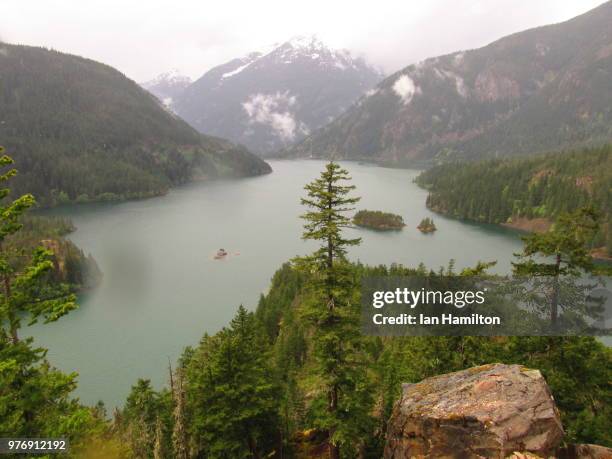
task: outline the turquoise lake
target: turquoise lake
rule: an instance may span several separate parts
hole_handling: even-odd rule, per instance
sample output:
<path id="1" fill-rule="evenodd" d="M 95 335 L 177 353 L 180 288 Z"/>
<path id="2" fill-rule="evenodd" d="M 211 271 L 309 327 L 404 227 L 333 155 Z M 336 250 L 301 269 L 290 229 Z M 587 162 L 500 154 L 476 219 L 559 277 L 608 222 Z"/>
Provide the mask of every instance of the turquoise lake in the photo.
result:
<path id="1" fill-rule="evenodd" d="M 185 346 L 196 344 L 205 332 L 213 333 L 229 322 L 239 305 L 254 309 L 261 293 L 265 292 L 275 271 L 292 257 L 312 251 L 315 245 L 301 241 L 300 197 L 304 195 L 303 186 L 317 176 L 324 166 L 322 161 L 272 161 L 273 173 L 262 177 L 195 183 L 175 189 L 163 197 L 117 204 L 98 204 L 64 207 L 47 213 L 71 218 L 78 229 L 68 237 L 87 253 L 93 254 L 104 274 L 101 286 L 80 297 L 80 308 L 55 324 L 34 326 L 31 331 L 37 343 L 49 348 L 48 359 L 61 370 L 79 372 L 77 396 L 89 405 L 103 399 L 109 409 L 122 404 L 136 378 L 150 378 L 157 388 L 166 383 L 169 358 L 173 363 Z M 356 163 L 342 163 L 351 173 L 361 201 L 356 208 L 388 211 L 402 215 L 407 225 L 403 231 L 385 233 L 353 228 L 349 233 L 363 237 L 362 245 L 351 250 L 349 258 L 369 264 L 401 263 L 413 267 L 422 262 L 433 269 L 445 265 L 454 258 L 458 268 L 474 265 L 478 261 L 498 260 L 495 272 L 508 272 L 513 252 L 520 251 L 520 237 L 514 232 L 493 226 L 472 224 L 442 217 L 427 210 L 425 206 L 426 192 L 412 183 L 419 171 L 384 168 Z M 415 227 L 427 215 L 434 218 L 438 231 L 431 235 L 422 235 Z M 225 260 L 214 260 L 213 256 L 220 247 L 231 253 Z"/>

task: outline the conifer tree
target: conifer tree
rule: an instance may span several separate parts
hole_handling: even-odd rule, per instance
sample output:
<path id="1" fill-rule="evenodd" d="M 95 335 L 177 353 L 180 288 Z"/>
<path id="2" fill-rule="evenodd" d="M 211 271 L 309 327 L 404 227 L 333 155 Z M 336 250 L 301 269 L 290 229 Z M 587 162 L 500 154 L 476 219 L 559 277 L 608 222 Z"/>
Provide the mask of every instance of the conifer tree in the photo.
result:
<path id="1" fill-rule="evenodd" d="M 19 266 L 24 254 L 6 245 L 7 238 L 22 229 L 20 219 L 26 211 L 36 204 L 32 194 L 23 195 L 14 200 L 9 199 L 10 189 L 6 187 L 0 189 L 0 224 L 0 276 L 3 291 L 0 300 L 0 323 L 8 325 L 8 332 L 13 343 L 17 343 L 19 339 L 18 333 L 22 318 L 27 318 L 30 325 L 37 322 L 40 317 L 44 318 L 45 323 L 56 321 L 61 317 L 76 308 L 75 297 L 65 285 L 53 285 L 47 282 L 45 275 L 54 268 L 50 258 L 53 253 L 40 247 L 35 250 L 26 266 Z M 17 174 L 16 169 L 12 168 L 0 175 L 0 183 L 5 183 Z M 12 165 L 14 160 L 5 155 L 0 158 L 0 169 Z M 0 153 L 4 150 L 0 146 Z"/>
<path id="2" fill-rule="evenodd" d="M 20 436 L 24 437 L 49 436 L 70 436 L 72 440 L 93 422 L 92 414 L 69 397 L 76 386 L 76 374 L 65 375 L 50 366 L 44 359 L 47 350 L 33 347 L 32 338 L 20 339 L 19 332 L 23 318 L 31 325 L 42 317 L 46 323 L 55 321 L 76 307 L 74 295 L 70 294 L 67 286 L 54 284 L 47 276 L 54 267 L 50 259 L 51 252 L 39 248 L 30 256 L 12 247 L 9 237 L 19 232 L 22 227 L 20 220 L 24 213 L 35 204 L 34 197 L 28 193 L 15 199 L 10 199 L 10 189 L 5 186 L 0 189 L 0 436 Z M 18 173 L 12 168 L 0 175 L 0 181 L 3 185 Z M 14 160 L 3 155 L 0 159 L 0 169 L 12 165 Z"/>
<path id="3" fill-rule="evenodd" d="M 295 259 L 296 266 L 310 275 L 308 286 L 311 290 L 311 301 L 306 301 L 303 314 L 314 326 L 313 343 L 318 375 L 324 389 L 324 397 L 313 403 L 316 427 L 328 432 L 329 450 L 332 459 L 339 458 L 342 445 L 354 447 L 362 432 L 371 425 L 369 390 L 362 358 L 358 303 L 354 298 L 355 284 L 354 273 L 346 258 L 347 249 L 360 243 L 360 238 L 345 238 L 343 230 L 351 226 L 351 219 L 346 215 L 360 199 L 349 195 L 356 187 L 345 183 L 350 180 L 349 173 L 334 162 L 329 162 L 319 178 L 304 186 L 308 196 L 300 201 L 309 209 L 302 217 L 305 221 L 303 239 L 317 241 L 321 247 L 310 256 Z"/>
<path id="4" fill-rule="evenodd" d="M 154 459 L 163 459 L 164 457 L 163 439 L 162 424 L 161 420 L 158 415 L 156 423 L 155 440 L 153 454 Z"/>
<path id="5" fill-rule="evenodd" d="M 265 333 L 253 314 L 241 306 L 230 325 L 213 336 L 205 336 L 187 365 L 187 404 L 190 409 L 191 435 L 197 438 L 198 457 L 248 457 L 259 458 L 271 453 L 276 447 L 278 435 L 278 416 L 279 408 L 276 389 L 269 361 L 269 349 Z"/>
<path id="6" fill-rule="evenodd" d="M 146 379 L 138 379 L 137 383 L 133 386 L 127 399 L 125 407 L 123 411 L 123 421 L 127 427 L 129 435 L 128 439 L 134 456 L 139 457 L 150 457 L 154 451 L 155 447 L 157 422 L 159 420 L 160 408 L 159 394 L 152 388 L 150 380 Z"/>
<path id="7" fill-rule="evenodd" d="M 589 243 L 599 228 L 600 214 L 591 207 L 583 207 L 572 213 L 563 213 L 550 230 L 544 233 L 534 233 L 524 237 L 524 246 L 522 254 L 516 254 L 523 260 L 513 264 L 515 274 L 522 276 L 549 278 L 552 282 L 549 309 L 550 322 L 553 329 L 557 324 L 560 292 L 562 277 L 575 277 L 583 273 L 591 273 L 596 269 L 590 251 Z"/>

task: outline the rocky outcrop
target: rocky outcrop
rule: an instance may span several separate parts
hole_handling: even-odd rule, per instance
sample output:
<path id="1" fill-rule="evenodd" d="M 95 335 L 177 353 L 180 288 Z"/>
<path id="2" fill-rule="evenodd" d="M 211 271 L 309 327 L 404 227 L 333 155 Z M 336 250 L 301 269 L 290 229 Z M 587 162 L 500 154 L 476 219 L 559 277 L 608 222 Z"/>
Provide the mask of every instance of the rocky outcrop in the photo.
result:
<path id="1" fill-rule="evenodd" d="M 75 291 L 82 291 L 92 289 L 98 285 L 102 277 L 102 273 L 97 263 L 91 254 L 87 255 L 71 241 L 66 239 L 61 238 L 59 239 L 45 239 L 40 241 L 40 246 L 52 253 L 51 261 L 53 262 L 53 269 L 51 273 L 52 279 L 57 282 L 69 284 Z"/>
<path id="2" fill-rule="evenodd" d="M 491 364 L 426 379 L 417 384 L 404 384 L 402 397 L 396 404 L 388 426 L 387 439 L 384 455 L 386 459 L 399 458 L 505 458 L 519 452 L 525 457 L 553 457 L 560 446 L 564 434 L 560 418 L 549 389 L 540 372 L 517 365 Z"/>

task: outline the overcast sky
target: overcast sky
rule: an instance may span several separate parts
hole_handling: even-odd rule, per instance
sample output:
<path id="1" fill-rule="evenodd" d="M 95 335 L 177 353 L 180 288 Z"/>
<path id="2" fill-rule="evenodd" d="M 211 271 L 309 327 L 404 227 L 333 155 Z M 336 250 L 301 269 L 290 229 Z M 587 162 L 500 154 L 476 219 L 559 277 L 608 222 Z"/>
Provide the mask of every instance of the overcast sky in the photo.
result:
<path id="1" fill-rule="evenodd" d="M 314 34 L 333 47 L 347 48 L 389 73 L 425 58 L 462 49 L 479 47 L 505 35 L 536 26 L 563 21 L 601 4 L 602 0 L 312 0 L 305 1 L 278 0 L 172 0 L 0 0 L 0 41 L 43 46 L 84 56 L 110 64 L 137 81 L 144 81 L 173 68 L 195 79 L 216 65 L 249 52 L 266 49 L 293 36 Z"/>

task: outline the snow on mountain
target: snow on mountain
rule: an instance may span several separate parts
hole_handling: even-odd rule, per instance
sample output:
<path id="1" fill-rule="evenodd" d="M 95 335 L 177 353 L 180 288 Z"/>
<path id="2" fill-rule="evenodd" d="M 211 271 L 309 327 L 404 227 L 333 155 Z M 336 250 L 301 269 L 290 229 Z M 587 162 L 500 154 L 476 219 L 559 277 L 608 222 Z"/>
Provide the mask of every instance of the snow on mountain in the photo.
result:
<path id="1" fill-rule="evenodd" d="M 174 70 L 160 74 L 155 78 L 139 85 L 156 96 L 166 107 L 171 108 L 173 102 L 192 82 L 190 78 L 179 73 L 175 68 Z"/>
<path id="2" fill-rule="evenodd" d="M 300 36 L 274 46 L 271 51 L 264 53 L 254 53 L 230 61 L 208 71 L 173 100 L 172 107 L 178 114 L 203 133 L 224 137 L 245 145 L 255 152 L 269 153 L 297 141 L 335 118 L 382 79 L 382 75 L 360 58 L 355 57 L 348 51 L 329 48 L 315 36 Z"/>
<path id="3" fill-rule="evenodd" d="M 419 165 L 522 154 L 533 154 L 573 148 L 592 147 L 612 141 L 612 22 L 612 2 L 608 1 L 591 11 L 565 22 L 523 31 L 500 39 L 481 48 L 432 57 L 408 66 L 385 79 L 378 86 L 331 123 L 279 154 L 286 157 L 314 157 L 371 160 L 397 165 Z"/>

